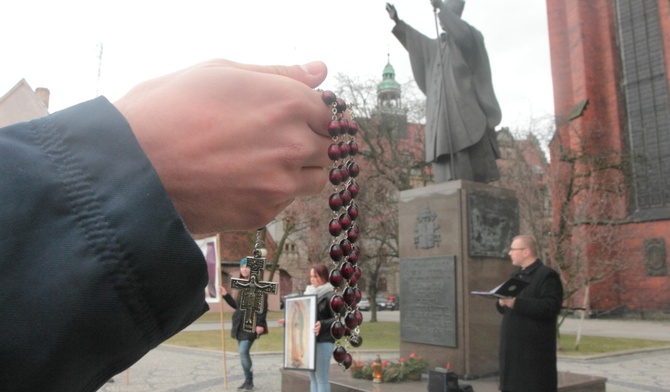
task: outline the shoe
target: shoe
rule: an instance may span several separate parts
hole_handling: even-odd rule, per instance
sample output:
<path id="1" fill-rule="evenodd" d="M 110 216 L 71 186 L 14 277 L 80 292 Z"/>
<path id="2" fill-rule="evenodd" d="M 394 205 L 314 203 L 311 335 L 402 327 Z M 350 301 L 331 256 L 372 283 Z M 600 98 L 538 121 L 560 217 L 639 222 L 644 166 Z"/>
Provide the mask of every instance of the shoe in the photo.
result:
<path id="1" fill-rule="evenodd" d="M 253 391 L 254 389 L 253 381 L 246 381 L 237 389 L 240 391 Z"/>

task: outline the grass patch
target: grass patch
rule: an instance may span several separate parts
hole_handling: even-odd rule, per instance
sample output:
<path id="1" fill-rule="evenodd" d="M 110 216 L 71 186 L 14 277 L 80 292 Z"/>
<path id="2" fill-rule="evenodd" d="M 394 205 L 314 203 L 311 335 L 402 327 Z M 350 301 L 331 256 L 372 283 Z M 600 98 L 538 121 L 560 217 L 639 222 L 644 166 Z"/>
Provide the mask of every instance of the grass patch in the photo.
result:
<path id="1" fill-rule="evenodd" d="M 400 334 L 400 324 L 396 322 L 378 322 L 376 323 L 364 323 L 361 327 L 361 334 L 363 338 L 363 344 L 360 349 L 371 350 L 379 350 L 383 349 L 394 350 L 399 350 Z M 206 349 L 221 350 L 221 331 L 190 331 L 178 333 L 165 343 L 169 344 Z M 284 337 L 284 332 L 283 328 L 277 327 L 271 327 L 269 333 L 256 341 L 252 347 L 252 351 L 283 351 Z M 226 330 L 224 333 L 226 351 L 237 350 L 237 344 L 236 340 L 230 337 L 230 331 Z M 217 313 L 215 321 L 220 321 Z M 209 320 L 210 323 L 215 320 Z"/>
<path id="2" fill-rule="evenodd" d="M 559 355 L 584 356 L 656 347 L 668 346 L 669 342 L 653 340 L 614 338 L 590 336 L 582 336 L 579 350 L 575 349 L 575 335 L 561 334 Z M 399 350 L 400 342 L 400 322 L 377 322 L 375 323 L 365 323 L 360 327 L 363 344 L 359 350 Z M 221 350 L 221 331 L 200 331 L 198 332 L 180 332 L 165 343 L 205 349 Z M 252 352 L 283 352 L 283 328 L 277 327 L 271 327 L 269 333 L 256 341 L 252 347 Z M 225 330 L 224 334 L 226 351 L 237 351 L 237 342 L 230 337 L 230 330 Z M 208 313 L 199 319 L 198 322 L 220 322 L 219 313 Z M 283 317 L 283 312 L 268 312 L 268 320 L 274 320 Z"/>
<path id="3" fill-rule="evenodd" d="M 192 332 L 180 332 L 165 342 L 166 344 L 170 344 L 189 347 L 217 350 L 222 350 L 221 335 L 221 331 L 194 331 Z M 269 333 L 256 340 L 250 351 L 264 352 L 283 351 L 283 331 L 279 332 L 278 328 L 272 328 Z M 230 330 L 224 331 L 224 339 L 226 351 L 230 351 L 237 352 L 237 341 L 230 336 Z"/>
<path id="4" fill-rule="evenodd" d="M 560 347 L 557 353 L 561 355 L 581 356 L 603 354 L 616 352 L 658 347 L 666 346 L 670 345 L 668 342 L 655 340 L 619 338 L 615 338 L 592 336 L 581 336 L 579 349 L 575 348 L 576 335 L 561 334 Z"/>

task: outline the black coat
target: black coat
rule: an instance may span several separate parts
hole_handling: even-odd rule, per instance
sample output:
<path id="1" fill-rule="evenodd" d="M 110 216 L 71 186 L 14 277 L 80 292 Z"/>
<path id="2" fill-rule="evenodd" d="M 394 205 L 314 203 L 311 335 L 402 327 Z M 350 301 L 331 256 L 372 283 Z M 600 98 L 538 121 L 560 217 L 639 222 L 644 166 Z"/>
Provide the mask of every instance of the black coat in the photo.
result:
<path id="1" fill-rule="evenodd" d="M 208 277 L 204 256 L 182 223 L 156 173 L 134 136 L 126 120 L 110 102 L 101 97 L 40 119 L 0 129 L 0 391 L 97 391 L 110 378 L 128 368 L 146 353 L 194 321 L 208 309 L 204 295 Z"/>
<path id="2" fill-rule="evenodd" d="M 500 333 L 500 390 L 524 392 L 557 392 L 556 341 L 557 317 L 562 306 L 563 289 L 559 274 L 551 268 L 546 266 L 538 259 L 524 270 L 520 270 L 512 275 L 529 282 L 528 286 L 520 292 L 512 309 L 500 307 L 496 300 L 496 307 L 503 316 Z"/>
<path id="3" fill-rule="evenodd" d="M 237 340 L 255 340 L 259 335 L 254 332 L 248 332 L 243 330 L 244 313 L 244 309 L 238 309 L 238 302 L 229 294 L 223 295 L 223 298 L 231 307 L 235 309 L 232 318 L 231 337 Z M 264 302 L 264 307 L 262 312 L 257 315 L 257 326 L 260 326 L 264 328 L 264 334 L 268 331 L 266 319 L 268 309 L 267 298 Z"/>
<path id="4" fill-rule="evenodd" d="M 317 306 L 317 311 L 316 318 L 321 324 L 320 330 L 315 341 L 320 342 L 334 342 L 334 340 L 330 333 L 331 326 L 335 320 L 335 316 L 330 306 L 330 301 L 333 295 L 334 295 L 332 291 L 322 296 L 318 299 Z"/>

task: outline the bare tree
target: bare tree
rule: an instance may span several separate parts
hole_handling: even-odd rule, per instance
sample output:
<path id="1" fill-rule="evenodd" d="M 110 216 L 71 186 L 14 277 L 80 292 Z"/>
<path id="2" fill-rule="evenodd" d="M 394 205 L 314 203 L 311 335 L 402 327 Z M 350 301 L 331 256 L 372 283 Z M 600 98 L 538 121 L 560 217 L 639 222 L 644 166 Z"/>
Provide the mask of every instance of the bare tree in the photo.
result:
<path id="1" fill-rule="evenodd" d="M 498 139 L 502 155 L 502 159 L 497 162 L 501 172 L 501 179 L 494 184 L 514 191 L 519 204 L 519 212 L 520 232 L 533 235 L 536 239 L 543 259 L 547 258 L 549 247 L 552 219 L 549 170 L 549 165 L 540 142 L 536 135 L 531 132 L 527 133 L 524 139 L 515 139 L 514 135 L 506 128 L 498 132 Z"/>
<path id="2" fill-rule="evenodd" d="M 285 245 L 289 243 L 296 246 L 296 253 L 295 262 L 299 264 L 293 267 L 306 272 L 314 263 L 327 263 L 327 252 L 331 239 L 328 233 L 329 210 L 326 202 L 330 191 L 328 187 L 318 195 L 296 199 L 289 207 L 282 212 L 275 223 L 281 225 L 280 235 L 270 272 L 270 279 L 272 279 L 281 258 L 285 253 Z"/>
<path id="3" fill-rule="evenodd" d="M 561 132 L 557 132 L 552 148 L 553 159 L 551 181 L 554 209 L 551 261 L 560 271 L 564 281 L 564 298 L 570 304 L 578 303 L 583 317 L 589 310 L 594 294 L 589 290 L 593 285 L 611 278 L 620 270 L 623 264 L 623 253 L 620 244 L 622 240 L 617 227 L 625 223 L 625 211 L 626 175 L 629 164 L 627 156 L 617 148 L 608 147 L 607 130 L 599 126 L 576 128 L 568 126 Z M 559 321 L 559 327 L 567 315 L 566 310 Z M 579 292 L 583 295 L 581 302 L 575 298 Z M 577 348 L 580 343 L 578 333 Z"/>
<path id="4" fill-rule="evenodd" d="M 423 115 L 423 109 L 398 108 L 390 111 L 377 107 L 376 82 L 369 80 L 363 81 L 338 74 L 338 95 L 343 96 L 354 105 L 357 121 L 360 127 L 361 163 L 361 192 L 357 200 L 362 212 L 359 221 L 362 233 L 361 246 L 363 250 L 359 263 L 365 272 L 368 284 L 367 292 L 371 302 L 371 322 L 376 321 L 376 298 L 378 291 L 377 284 L 384 268 L 399 257 L 398 244 L 398 200 L 399 192 L 419 185 L 426 185 L 430 179 L 423 153 L 424 144 L 423 127 L 417 124 L 408 123 L 408 115 L 419 117 Z M 425 107 L 424 101 L 411 101 L 420 104 L 421 108 Z"/>
<path id="5" fill-rule="evenodd" d="M 514 190 L 518 199 L 521 231 L 535 236 L 545 262 L 560 271 L 564 285 L 564 301 L 568 304 L 558 321 L 557 330 L 572 310 L 581 311 L 582 318 L 589 310 L 591 301 L 594 297 L 591 287 L 614 277 L 623 264 L 623 253 L 619 246 L 622 239 L 617 227 L 626 222 L 622 204 L 625 199 L 628 157 L 615 147 L 608 147 L 606 129 L 600 126 L 587 127 L 582 124 L 578 129 L 570 124 L 562 124 L 561 132 L 556 132 L 551 141 L 552 163 L 546 167 L 533 155 L 542 150 L 542 144 L 535 135 L 529 132 L 524 140 L 517 140 L 506 130 L 512 140 L 507 140 L 503 133 L 499 138 L 504 159 L 498 162 L 502 173 L 499 185 Z M 541 139 L 548 134 L 537 128 Z"/>
<path id="6" fill-rule="evenodd" d="M 359 125 L 359 133 L 356 138 L 361 152 L 355 158 L 361 169 L 361 175 L 356 179 L 360 186 L 360 192 L 355 201 L 361 212 L 356 223 L 360 227 L 361 236 L 357 244 L 362 250 L 357 264 L 362 268 L 367 287 L 359 287 L 362 291 L 366 291 L 371 300 L 372 314 L 370 321 L 376 321 L 376 307 L 375 298 L 378 291 L 377 283 L 390 262 L 398 259 L 398 191 L 429 183 L 430 179 L 426 164 L 423 159 L 423 127 L 419 124 L 408 124 L 407 118 L 420 119 L 423 115 L 424 102 L 417 99 L 418 95 L 408 94 L 410 107 L 390 116 L 377 108 L 377 81 L 359 79 L 338 75 L 338 87 L 335 92 L 353 106 L 354 116 Z M 297 200 L 283 212 L 280 218 L 283 232 L 279 240 L 271 273 L 273 274 L 287 242 L 296 243 L 301 253 L 299 259 L 308 267 L 311 262 L 330 262 L 328 250 L 333 238 L 328 233 L 328 223 L 331 218 L 326 201 L 332 190 L 329 185 L 321 195 Z"/>
<path id="7" fill-rule="evenodd" d="M 323 224 L 325 209 L 323 208 L 325 191 L 318 196 L 305 197 L 297 199 L 277 217 L 274 223 L 280 225 L 281 229 L 279 239 L 276 239 L 277 245 L 270 269 L 269 279 L 272 280 L 278 266 L 280 258 L 283 254 L 287 243 L 300 245 L 296 250 L 298 260 L 303 259 L 308 262 L 303 266 L 306 270 L 309 263 L 313 263 L 322 259 L 324 252 L 326 238 L 324 233 L 322 236 L 315 233 L 324 232 L 326 228 Z"/>

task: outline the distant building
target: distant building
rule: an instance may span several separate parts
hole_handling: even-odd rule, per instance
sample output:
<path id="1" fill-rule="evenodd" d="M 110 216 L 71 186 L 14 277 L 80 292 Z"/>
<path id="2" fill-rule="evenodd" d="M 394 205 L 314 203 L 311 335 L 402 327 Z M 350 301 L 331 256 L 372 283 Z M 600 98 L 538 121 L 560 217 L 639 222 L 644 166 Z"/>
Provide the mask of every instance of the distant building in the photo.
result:
<path id="1" fill-rule="evenodd" d="M 551 229 L 552 221 L 551 194 L 549 184 L 549 163 L 539 141 L 533 134 L 529 134 L 525 139 L 516 139 L 508 129 L 503 127 L 497 133 L 497 138 L 501 154 L 501 158 L 497 162 L 502 178 L 490 185 L 498 186 L 514 190 L 519 202 L 519 212 L 520 234 L 529 234 L 535 236 L 540 247 L 540 256 L 546 264 L 549 260 L 550 245 L 548 235 Z"/>
<path id="2" fill-rule="evenodd" d="M 557 131 L 550 147 L 553 176 L 557 178 L 554 194 L 554 218 L 555 224 L 567 197 L 575 194 L 568 207 L 580 215 L 573 224 L 576 229 L 569 246 L 582 248 L 582 254 L 589 272 L 609 262 L 614 273 L 605 280 L 592 286 L 586 303 L 589 310 L 599 314 L 615 312 L 641 314 L 670 311 L 670 284 L 668 248 L 670 236 L 670 2 L 654 0 L 594 0 L 582 1 L 546 0 L 547 6 Z M 576 298 L 572 305 L 581 306 L 581 298 Z M 575 189 L 588 190 L 577 195 Z"/>
<path id="3" fill-rule="evenodd" d="M 49 99 L 50 93 L 48 89 L 44 88 L 37 88 L 34 92 L 25 79 L 21 79 L 16 85 L 0 98 L 0 128 L 17 123 L 31 120 L 48 115 Z"/>

